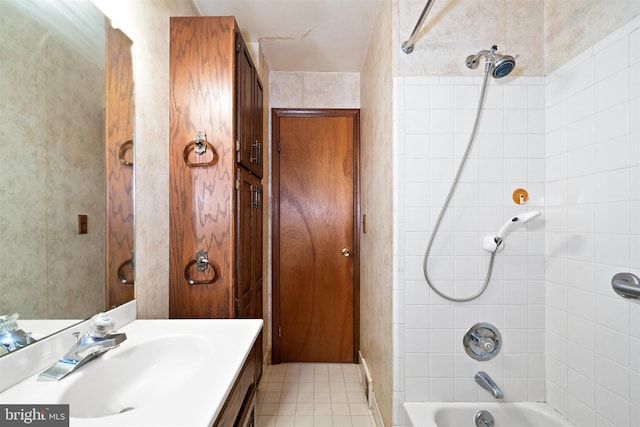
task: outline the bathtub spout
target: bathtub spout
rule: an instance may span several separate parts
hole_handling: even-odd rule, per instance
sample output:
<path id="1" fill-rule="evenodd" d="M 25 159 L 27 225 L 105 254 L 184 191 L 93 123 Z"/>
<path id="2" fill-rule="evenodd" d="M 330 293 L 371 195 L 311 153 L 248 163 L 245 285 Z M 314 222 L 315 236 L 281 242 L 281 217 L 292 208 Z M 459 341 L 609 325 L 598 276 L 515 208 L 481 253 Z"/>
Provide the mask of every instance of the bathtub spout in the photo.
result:
<path id="1" fill-rule="evenodd" d="M 491 378 L 485 371 L 481 371 L 476 373 L 475 377 L 475 381 L 483 388 L 488 391 L 492 394 L 494 398 L 499 399 L 503 398 L 503 392 L 499 387 Z"/>

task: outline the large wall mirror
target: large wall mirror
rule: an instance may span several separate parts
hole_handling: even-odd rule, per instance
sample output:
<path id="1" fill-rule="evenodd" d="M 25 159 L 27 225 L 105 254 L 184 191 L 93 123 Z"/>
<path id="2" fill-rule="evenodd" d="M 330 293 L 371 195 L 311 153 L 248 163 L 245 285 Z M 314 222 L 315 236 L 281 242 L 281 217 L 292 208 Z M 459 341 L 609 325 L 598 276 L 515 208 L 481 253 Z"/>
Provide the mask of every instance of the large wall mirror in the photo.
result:
<path id="1" fill-rule="evenodd" d="M 130 41 L 122 32 L 112 29 L 102 13 L 88 0 L 0 0 L 0 191 L 0 315 L 19 314 L 18 325 L 38 339 L 46 334 L 42 331 L 29 331 L 22 325 L 38 319 L 54 319 L 61 328 L 133 299 L 133 86 Z"/>

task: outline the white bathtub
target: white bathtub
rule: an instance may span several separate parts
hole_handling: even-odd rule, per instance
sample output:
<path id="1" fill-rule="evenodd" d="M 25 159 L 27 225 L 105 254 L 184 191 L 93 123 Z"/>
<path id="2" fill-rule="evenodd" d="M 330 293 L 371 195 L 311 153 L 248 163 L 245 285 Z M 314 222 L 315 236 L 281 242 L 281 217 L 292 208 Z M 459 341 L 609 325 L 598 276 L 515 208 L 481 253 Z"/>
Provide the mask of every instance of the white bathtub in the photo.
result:
<path id="1" fill-rule="evenodd" d="M 481 410 L 485 410 L 491 413 L 495 420 L 495 427 L 576 427 L 546 403 L 527 402 L 405 402 L 404 406 L 407 417 L 407 425 L 415 427 L 476 427 L 474 419 L 476 413 Z"/>

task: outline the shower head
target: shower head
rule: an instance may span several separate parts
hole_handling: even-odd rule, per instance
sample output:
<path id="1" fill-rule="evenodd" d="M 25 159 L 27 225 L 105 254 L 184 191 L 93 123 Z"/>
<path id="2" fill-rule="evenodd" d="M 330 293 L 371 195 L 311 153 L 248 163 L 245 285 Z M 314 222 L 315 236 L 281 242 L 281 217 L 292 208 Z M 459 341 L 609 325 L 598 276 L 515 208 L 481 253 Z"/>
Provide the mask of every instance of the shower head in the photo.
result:
<path id="1" fill-rule="evenodd" d="M 499 239 L 501 241 L 505 237 L 506 233 L 519 224 L 523 224 L 540 215 L 541 215 L 541 212 L 536 210 L 532 210 L 519 215 L 514 217 L 510 220 L 505 223 L 496 234 L 495 239 Z"/>
<path id="2" fill-rule="evenodd" d="M 516 62 L 514 57 L 510 55 L 504 55 L 497 53 L 497 46 L 495 45 L 489 50 L 482 50 L 474 55 L 469 55 L 466 59 L 465 63 L 468 68 L 473 69 L 477 68 L 482 57 L 486 57 L 485 72 L 490 73 L 495 78 L 501 78 L 509 74 L 515 67 Z"/>
<path id="3" fill-rule="evenodd" d="M 515 67 L 515 58 L 509 55 L 505 55 L 495 54 L 493 58 L 494 61 L 490 69 L 491 75 L 495 78 L 501 78 L 509 74 Z"/>

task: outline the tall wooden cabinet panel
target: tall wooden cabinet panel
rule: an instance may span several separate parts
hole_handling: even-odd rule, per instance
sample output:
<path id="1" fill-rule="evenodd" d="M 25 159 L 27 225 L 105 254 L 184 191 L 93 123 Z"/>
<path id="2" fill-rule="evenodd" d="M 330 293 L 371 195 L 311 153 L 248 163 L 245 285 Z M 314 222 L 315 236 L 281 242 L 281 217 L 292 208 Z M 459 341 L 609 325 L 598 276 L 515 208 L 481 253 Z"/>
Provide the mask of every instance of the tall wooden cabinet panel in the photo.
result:
<path id="1" fill-rule="evenodd" d="M 234 316 L 233 291 L 233 271 L 235 260 L 233 233 L 234 217 L 233 212 L 235 181 L 235 166 L 233 102 L 235 73 L 234 66 L 234 19 L 191 18 L 170 18 L 170 186 L 169 206 L 170 212 L 170 268 L 169 313 L 172 318 L 228 318 Z M 198 131 L 204 133 L 208 144 L 202 144 L 206 150 L 200 155 L 195 152 Z M 198 251 L 205 253 L 206 263 L 201 263 L 202 272 L 195 262 Z"/>
<path id="2" fill-rule="evenodd" d="M 262 318 L 262 245 L 263 233 L 261 197 L 261 167 L 257 169 L 255 142 L 262 143 L 262 98 L 259 78 L 233 17 L 171 17 L 170 73 L 170 316 L 174 318 Z"/>
<path id="3" fill-rule="evenodd" d="M 133 116 L 134 112 L 132 59 L 131 54 L 132 41 L 119 30 L 112 28 L 111 23 L 106 22 L 106 96 L 105 111 L 106 133 L 105 137 L 106 145 L 107 196 L 106 235 L 106 309 L 110 309 L 132 300 L 134 295 L 133 247 L 134 243 L 133 202 Z"/>

